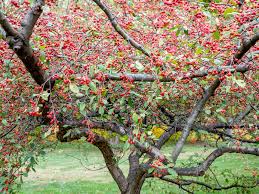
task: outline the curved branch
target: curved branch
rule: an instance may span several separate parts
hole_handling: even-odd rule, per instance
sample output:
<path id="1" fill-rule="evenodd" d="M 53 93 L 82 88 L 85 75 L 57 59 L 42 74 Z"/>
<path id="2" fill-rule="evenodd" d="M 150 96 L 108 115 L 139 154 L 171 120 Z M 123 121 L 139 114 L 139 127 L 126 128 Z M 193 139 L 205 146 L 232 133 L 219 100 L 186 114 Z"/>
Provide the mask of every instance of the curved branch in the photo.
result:
<path id="1" fill-rule="evenodd" d="M 234 153 L 249 154 L 257 156 L 259 156 L 259 148 L 238 147 L 223 147 L 215 150 L 198 166 L 197 167 L 181 168 L 174 168 L 178 175 L 185 176 L 203 176 L 213 162 L 219 157 L 226 153 Z"/>
<path id="2" fill-rule="evenodd" d="M 88 123 L 88 127 L 91 128 L 97 128 L 106 130 L 111 131 L 120 135 L 122 135 L 122 136 L 127 134 L 127 129 L 125 128 L 121 125 L 115 122 L 97 121 L 92 120 L 88 119 L 87 121 Z M 60 127 L 61 126 L 67 126 L 69 128 L 73 128 L 86 127 L 87 125 L 82 121 L 78 121 L 64 120 L 66 121 L 61 121 Z"/>
<path id="3" fill-rule="evenodd" d="M 113 153 L 112 149 L 109 144 L 103 137 L 97 136 L 96 136 L 94 140 L 93 145 L 97 146 L 102 153 L 103 156 L 105 160 L 106 165 L 113 178 L 116 182 L 119 188 L 122 193 L 126 191 L 128 187 L 128 183 L 122 171 L 119 167 L 115 159 L 114 153 Z"/>
<path id="4" fill-rule="evenodd" d="M 245 186 L 247 185 L 241 185 L 237 183 L 232 184 L 228 186 L 224 186 L 214 187 L 206 183 L 199 181 L 192 180 L 180 179 L 181 180 L 177 179 L 175 180 L 167 177 L 161 177 L 160 179 L 165 181 L 168 182 L 181 186 L 187 186 L 193 184 L 199 185 L 207 188 L 208 189 L 216 191 L 225 190 L 227 190 L 233 188 L 253 188 L 257 186 L 258 185 L 258 181 L 255 185 Z"/>
<path id="5" fill-rule="evenodd" d="M 105 160 L 106 165 L 109 171 L 116 182 L 121 192 L 125 192 L 128 186 L 128 183 L 122 171 L 119 167 L 117 163 L 114 158 L 114 154 L 109 144 L 106 140 L 106 139 L 96 134 L 95 133 L 91 143 L 97 147 L 98 147 L 102 154 Z M 81 139 L 79 138 L 84 137 L 88 138 L 90 133 L 88 128 L 81 129 L 80 132 L 71 132 L 68 136 L 64 137 L 64 136 L 67 132 L 70 129 L 60 127 L 60 128 L 57 135 L 58 140 L 62 142 L 72 142 L 70 141 Z"/>
<path id="6" fill-rule="evenodd" d="M 214 161 L 219 157 L 225 154 L 226 153 L 233 153 L 248 154 L 252 155 L 259 156 L 259 148 L 238 147 L 237 147 L 223 147 L 215 150 L 201 163 L 196 167 L 173 167 L 172 169 L 180 176 L 192 176 L 196 177 L 199 176 L 203 176 L 205 173 L 209 168 Z M 164 168 L 163 171 L 159 171 L 159 172 L 161 175 L 161 177 L 163 177 L 170 174 L 167 169 L 168 168 Z M 146 163 L 142 165 L 142 168 L 147 171 L 150 167 L 149 163 Z M 165 163 L 163 164 L 167 164 L 169 163 Z"/>
<path id="7" fill-rule="evenodd" d="M 93 0 L 104 12 L 108 18 L 115 30 L 128 42 L 135 48 L 139 50 L 145 54 L 146 56 L 150 57 L 150 55 L 143 47 L 143 46 L 138 43 L 130 36 L 127 33 L 118 23 L 116 20 L 115 16 L 114 16 L 106 5 L 99 0 Z"/>

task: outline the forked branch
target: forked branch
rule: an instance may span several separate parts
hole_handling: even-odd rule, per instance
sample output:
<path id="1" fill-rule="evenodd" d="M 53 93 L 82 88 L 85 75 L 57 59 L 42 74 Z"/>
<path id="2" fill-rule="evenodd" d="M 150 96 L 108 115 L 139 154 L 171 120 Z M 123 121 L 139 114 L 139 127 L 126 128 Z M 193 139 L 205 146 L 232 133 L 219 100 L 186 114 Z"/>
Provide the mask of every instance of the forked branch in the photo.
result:
<path id="1" fill-rule="evenodd" d="M 22 22 L 21 23 L 21 28 L 20 32 L 23 36 L 25 40 L 28 40 L 32 34 L 33 30 L 34 27 L 36 23 L 42 12 L 43 7 L 45 3 L 44 4 L 44 0 L 37 0 L 33 7 L 31 9 L 26 15 Z"/>

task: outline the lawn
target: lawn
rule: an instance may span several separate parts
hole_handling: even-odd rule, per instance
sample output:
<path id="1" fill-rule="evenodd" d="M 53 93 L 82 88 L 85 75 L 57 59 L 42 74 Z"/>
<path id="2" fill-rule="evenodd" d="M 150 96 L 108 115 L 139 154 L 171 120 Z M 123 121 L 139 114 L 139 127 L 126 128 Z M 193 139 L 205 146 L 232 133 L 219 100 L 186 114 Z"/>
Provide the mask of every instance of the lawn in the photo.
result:
<path id="1" fill-rule="evenodd" d="M 70 143 L 57 144 L 56 149 L 47 152 L 47 153 L 44 157 L 40 158 L 39 164 L 36 168 L 36 172 L 31 172 L 28 177 L 24 178 L 24 183 L 19 193 L 24 194 L 73 194 L 71 193 L 108 194 L 119 193 L 118 187 L 113 181 L 111 176 L 105 167 L 104 162 L 100 153 L 94 146 L 88 144 Z M 213 164 L 212 169 L 216 169 L 227 172 L 231 170 L 240 176 L 250 174 L 252 169 L 256 169 L 258 172 L 259 162 L 257 157 L 253 156 L 233 154 L 229 154 L 221 157 Z M 201 145 L 186 145 L 180 157 L 180 161 L 178 165 L 182 165 L 182 163 L 186 165 L 191 161 L 201 160 L 213 149 L 209 148 L 205 148 Z M 145 182 L 142 193 L 184 193 L 183 191 L 179 190 L 177 186 L 166 184 L 156 179 L 150 179 Z M 126 175 L 128 167 L 127 159 L 125 155 L 120 161 L 120 165 Z M 163 151 L 169 154 L 171 150 L 171 146 L 166 146 Z M 218 175 L 219 182 L 224 183 L 225 180 L 222 175 Z M 251 189 L 251 193 L 259 193 L 259 188 Z M 236 190 L 229 190 L 226 192 L 216 192 L 219 193 L 236 193 Z"/>

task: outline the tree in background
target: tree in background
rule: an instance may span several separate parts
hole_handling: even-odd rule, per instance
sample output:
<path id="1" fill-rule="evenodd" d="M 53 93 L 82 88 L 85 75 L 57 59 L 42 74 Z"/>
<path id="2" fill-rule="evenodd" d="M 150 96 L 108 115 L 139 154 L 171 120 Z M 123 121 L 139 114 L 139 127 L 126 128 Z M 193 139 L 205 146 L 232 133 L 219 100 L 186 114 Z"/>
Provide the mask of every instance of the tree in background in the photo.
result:
<path id="1" fill-rule="evenodd" d="M 156 177 L 168 183 L 177 185 L 182 189 L 191 193 L 197 189 L 214 190 L 224 190 L 232 188 L 250 189 L 258 184 L 256 171 L 251 172 L 251 176 L 233 179 L 228 183 L 222 183 L 208 170 L 215 160 L 222 155 L 232 153 L 259 155 L 258 113 L 258 74 L 256 74 L 258 58 L 258 47 L 256 43 L 259 38 L 258 27 L 258 4 L 255 0 L 239 1 L 216 0 L 212 1 L 203 0 L 195 1 L 170 0 L 152 1 L 118 0 L 105 2 L 100 0 L 64 1 L 43 1 L 14 0 L 8 1 L 2 0 L 0 6 L 1 41 L 0 50 L 1 77 L 0 82 L 0 117 L 1 121 L 0 146 L 0 188 L 3 193 L 14 192 L 12 185 L 17 178 L 26 175 L 34 166 L 37 156 L 42 153 L 42 149 L 47 143 L 46 137 L 54 133 L 62 143 L 80 139 L 90 142 L 100 150 L 105 160 L 106 166 L 122 193 L 139 193 L 145 180 Z M 200 157 L 198 163 L 185 166 L 179 163 L 178 158 L 191 131 L 209 136 L 213 134 L 216 139 L 209 144 L 215 148 L 205 159 Z M 116 133 L 124 143 L 124 151 L 128 150 L 129 171 L 127 177 L 121 170 L 112 147 L 105 137 L 95 132 L 96 127 L 100 130 Z M 161 150 L 170 137 L 178 132 L 182 133 L 173 146 L 171 156 L 166 156 Z M 167 126 L 160 138 L 155 138 L 152 130 L 155 125 Z M 196 178 L 206 175 L 211 177 L 204 183 Z"/>

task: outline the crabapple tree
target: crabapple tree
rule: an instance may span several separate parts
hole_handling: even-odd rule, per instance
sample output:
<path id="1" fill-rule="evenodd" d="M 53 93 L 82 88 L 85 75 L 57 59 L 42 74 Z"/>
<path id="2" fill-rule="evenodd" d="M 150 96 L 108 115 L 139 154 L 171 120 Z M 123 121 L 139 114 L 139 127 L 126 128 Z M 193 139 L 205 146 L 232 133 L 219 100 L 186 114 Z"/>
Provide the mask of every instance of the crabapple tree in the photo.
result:
<path id="1" fill-rule="evenodd" d="M 218 182 L 216 172 L 210 168 L 216 159 L 222 155 L 235 153 L 245 156 L 250 155 L 259 156 L 258 107 L 258 47 L 257 42 L 259 38 L 258 25 L 258 13 L 259 5 L 256 0 L 187 0 L 79 0 L 75 1 L 41 0 L 1 0 L 0 5 L 0 116 L 0 191 L 7 193 L 15 192 L 13 187 L 17 178 L 24 176 L 34 167 L 37 157 L 48 144 L 46 137 L 54 133 L 60 142 L 68 142 L 81 139 L 98 147 L 104 158 L 107 167 L 121 193 L 140 193 L 142 186 L 146 179 L 157 178 L 191 193 L 199 189 L 210 190 L 224 190 L 232 188 L 248 189 L 257 186 L 258 178 L 256 170 L 248 167 L 249 176 L 241 176 L 229 173 L 230 182 Z M 215 149 L 205 157 L 198 157 L 196 163 L 190 162 L 184 165 L 178 161 L 188 137 L 193 132 L 216 138 L 208 143 Z M 121 170 L 114 150 L 107 138 L 93 131 L 97 128 L 103 131 L 109 131 L 118 135 L 124 145 L 124 152 L 128 153 L 129 171 L 127 175 Z M 180 133 L 180 137 L 171 145 L 171 156 L 166 155 L 161 149 L 175 133 Z M 152 128 L 157 126 L 167 126 L 160 138 L 153 137 Z M 207 177 L 207 181 L 200 181 L 201 176 Z"/>

